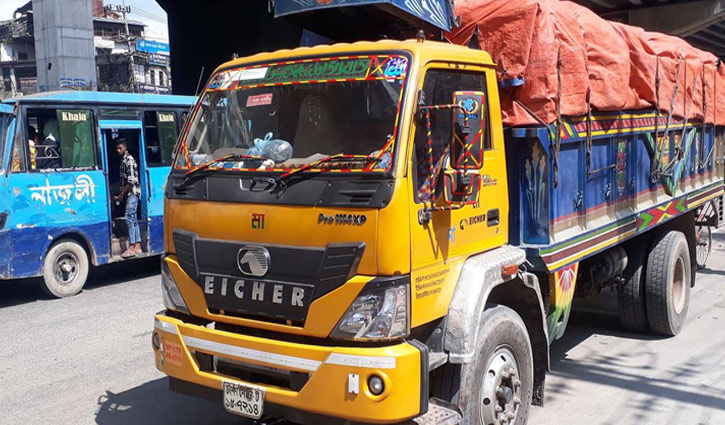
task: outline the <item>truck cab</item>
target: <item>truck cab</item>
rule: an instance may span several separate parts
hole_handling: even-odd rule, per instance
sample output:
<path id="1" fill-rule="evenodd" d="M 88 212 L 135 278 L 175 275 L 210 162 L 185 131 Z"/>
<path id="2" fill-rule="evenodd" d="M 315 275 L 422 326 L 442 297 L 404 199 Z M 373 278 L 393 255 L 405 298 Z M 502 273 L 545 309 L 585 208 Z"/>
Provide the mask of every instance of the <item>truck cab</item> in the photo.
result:
<path id="1" fill-rule="evenodd" d="M 502 125 L 494 65 L 486 52 L 420 39 L 339 44 L 266 53 L 222 64 L 210 79 L 182 135 L 165 191 L 165 255 L 161 263 L 165 311 L 156 315 L 153 339 L 157 368 L 171 377 L 172 390 L 217 398 L 231 412 L 255 419 L 267 414 L 307 423 L 336 419 L 372 423 L 394 423 L 437 413 L 459 418 L 469 409 L 489 420 L 523 418 L 532 399 L 540 398 L 548 355 L 542 303 L 536 276 L 518 271 L 526 256 L 522 250 L 508 245 L 508 195 Z M 487 392 L 467 400 L 464 383 L 479 378 L 486 381 Z M 483 341 L 501 337 L 493 323 L 509 330 L 505 340 L 483 353 Z M 497 314 L 485 313 L 480 305 L 495 299 L 501 304 Z M 457 387 L 439 382 L 446 373 L 463 378 Z M 523 288 L 515 300 L 501 287 Z M 479 376 L 487 365 L 496 377 Z"/>

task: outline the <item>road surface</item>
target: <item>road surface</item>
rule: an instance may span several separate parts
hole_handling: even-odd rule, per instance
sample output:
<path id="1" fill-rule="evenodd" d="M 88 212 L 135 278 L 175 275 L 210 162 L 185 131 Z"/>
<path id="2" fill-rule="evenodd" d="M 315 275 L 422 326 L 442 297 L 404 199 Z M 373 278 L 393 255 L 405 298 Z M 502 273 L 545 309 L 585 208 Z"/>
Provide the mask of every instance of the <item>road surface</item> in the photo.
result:
<path id="1" fill-rule="evenodd" d="M 0 424 L 87 424 L 116 425 L 243 424 L 244 420 L 226 413 L 219 404 L 168 392 L 166 378 L 154 368 L 150 338 L 154 313 L 161 309 L 158 259 L 146 259 L 139 262 L 108 266 L 94 271 L 91 281 L 82 293 L 69 299 L 53 300 L 45 298 L 33 280 L 0 284 Z M 668 425 L 725 424 L 725 233 L 716 233 L 710 268 L 698 276 L 697 285 L 692 294 L 688 321 L 680 337 L 668 339 L 624 332 L 612 315 L 574 313 L 565 337 L 552 346 L 552 371 L 547 378 L 545 408 L 534 408 L 529 423 L 536 425 L 597 425 L 656 424 Z"/>

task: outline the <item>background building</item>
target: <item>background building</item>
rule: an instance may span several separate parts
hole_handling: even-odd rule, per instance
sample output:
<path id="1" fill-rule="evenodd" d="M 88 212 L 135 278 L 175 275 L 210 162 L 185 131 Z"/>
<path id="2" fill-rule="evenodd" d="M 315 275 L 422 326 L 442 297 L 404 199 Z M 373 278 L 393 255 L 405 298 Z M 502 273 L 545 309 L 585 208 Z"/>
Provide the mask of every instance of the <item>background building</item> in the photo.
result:
<path id="1" fill-rule="evenodd" d="M 33 0 L 16 10 L 11 20 L 0 21 L 0 99 L 47 90 L 66 89 L 161 93 L 171 93 L 171 75 L 168 43 L 145 38 L 145 23 L 127 18 L 131 10 L 126 6 L 103 4 L 103 0 Z"/>
<path id="2" fill-rule="evenodd" d="M 37 81 L 36 62 L 33 29 L 33 14 L 28 10 L 32 8 L 29 3 L 16 11 L 12 20 L 0 22 L 0 98 L 11 96 L 16 92 L 33 93 L 37 91 Z"/>

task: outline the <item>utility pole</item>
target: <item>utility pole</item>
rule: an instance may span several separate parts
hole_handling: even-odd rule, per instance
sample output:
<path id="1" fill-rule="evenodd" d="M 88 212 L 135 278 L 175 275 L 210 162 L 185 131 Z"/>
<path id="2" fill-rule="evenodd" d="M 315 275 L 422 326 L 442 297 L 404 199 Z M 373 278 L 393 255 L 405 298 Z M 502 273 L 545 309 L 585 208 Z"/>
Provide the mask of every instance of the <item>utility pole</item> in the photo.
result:
<path id="1" fill-rule="evenodd" d="M 107 5 L 103 8 L 107 11 L 114 11 L 121 14 L 123 19 L 125 30 L 125 35 L 124 37 L 127 44 L 129 59 L 129 81 L 130 91 L 134 93 L 138 92 L 135 77 L 135 66 L 134 51 L 132 48 L 131 42 L 134 37 L 130 33 L 127 18 L 127 14 L 131 13 L 131 6 L 126 6 L 124 1 L 124 5 Z"/>

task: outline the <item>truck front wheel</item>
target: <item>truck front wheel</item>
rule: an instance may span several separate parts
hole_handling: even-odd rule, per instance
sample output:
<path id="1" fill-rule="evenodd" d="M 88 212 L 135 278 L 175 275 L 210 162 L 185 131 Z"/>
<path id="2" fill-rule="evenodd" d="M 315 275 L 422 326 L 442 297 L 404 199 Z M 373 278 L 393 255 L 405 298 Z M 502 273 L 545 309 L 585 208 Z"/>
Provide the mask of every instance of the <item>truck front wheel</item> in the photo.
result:
<path id="1" fill-rule="evenodd" d="M 671 230 L 656 240 L 649 252 L 645 282 L 647 315 L 650 327 L 655 332 L 663 335 L 672 336 L 677 335 L 683 327 L 688 312 L 693 269 L 691 264 L 687 240 L 684 234 L 678 231 Z"/>
<path id="2" fill-rule="evenodd" d="M 451 401 L 459 406 L 463 415 L 463 425 L 526 425 L 533 389 L 533 364 L 531 343 L 524 323 L 519 315 L 513 310 L 505 306 L 497 305 L 484 311 L 479 327 L 476 358 L 470 363 L 462 366 L 460 386 Z"/>

